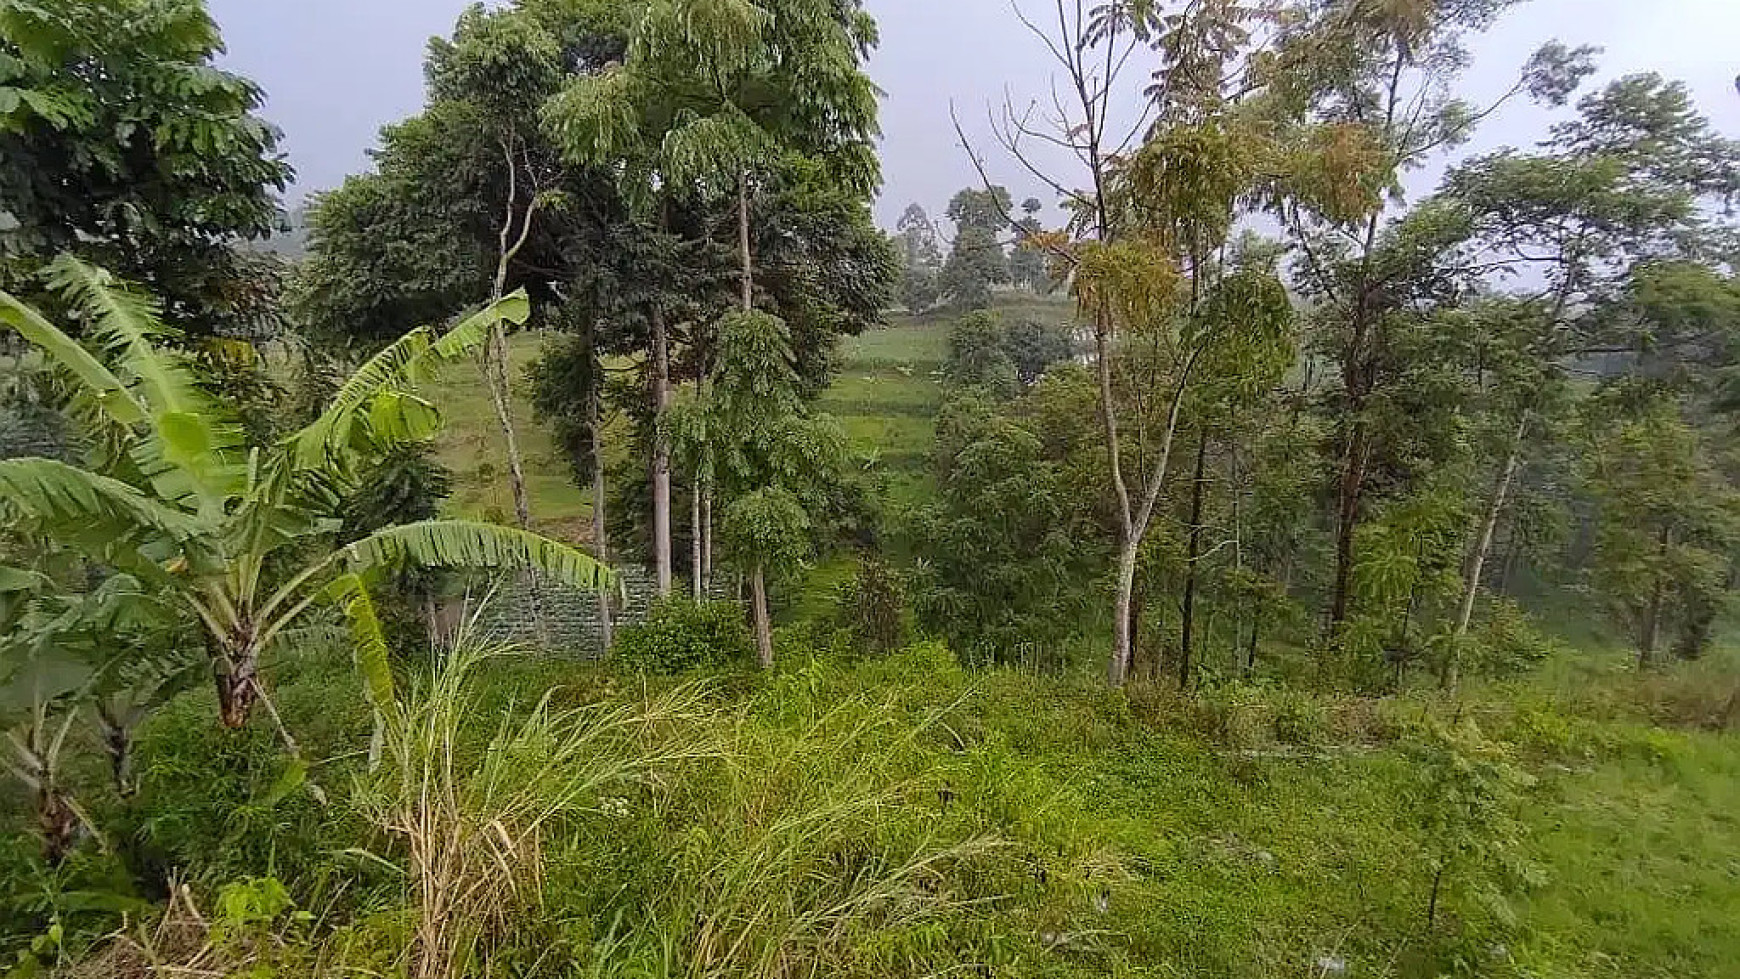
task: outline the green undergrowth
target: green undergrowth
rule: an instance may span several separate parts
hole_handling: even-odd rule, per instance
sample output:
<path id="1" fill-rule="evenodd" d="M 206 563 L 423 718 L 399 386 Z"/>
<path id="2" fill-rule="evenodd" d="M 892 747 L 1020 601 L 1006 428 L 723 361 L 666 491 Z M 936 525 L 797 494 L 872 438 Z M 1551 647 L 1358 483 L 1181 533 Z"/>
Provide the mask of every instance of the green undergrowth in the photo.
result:
<path id="1" fill-rule="evenodd" d="M 1377 699 L 1319 697 L 1256 686 L 1221 686 L 1187 699 L 1161 687 L 1112 692 L 1089 680 L 963 670 L 936 644 L 869 661 L 805 657 L 786 641 L 779 671 L 657 677 L 549 658 L 494 658 L 473 670 L 453 740 L 456 770 L 464 774 L 499 750 L 536 760 L 545 741 L 507 738 L 543 698 L 579 725 L 604 715 L 633 717 L 632 736 L 600 740 L 587 757 L 613 775 L 571 797 L 513 860 L 532 888 L 499 903 L 461 964 L 485 974 L 608 976 L 1313 976 L 1720 977 L 1740 958 L 1740 743 L 1733 734 L 1662 713 L 1655 693 L 1627 701 L 1619 674 L 1576 691 L 1518 685 L 1473 690 L 1463 704 L 1426 694 Z M 311 654 L 281 670 L 277 702 L 312 763 L 304 777 L 260 720 L 240 733 L 217 729 L 207 692 L 187 694 L 147 727 L 139 751 L 142 792 L 131 805 L 93 795 L 89 808 L 140 875 L 173 873 L 207 909 L 241 881 L 278 880 L 292 905 L 249 926 L 272 936 L 216 958 L 279 975 L 394 973 L 416 964 L 416 883 L 401 836 L 364 816 L 370 725 L 344 656 Z M 1514 805 L 1527 873 L 1499 880 L 1452 861 L 1437 914 L 1427 926 L 1437 798 L 1422 752 L 1442 730 L 1472 723 L 1505 764 L 1533 780 Z M 69 955 L 117 954 L 100 941 L 124 905 L 92 896 L 123 892 L 127 873 L 91 847 L 59 871 L 32 864 L 26 834 L 7 843 L 8 957 L 60 917 Z M 1695 665 L 1644 682 L 1704 688 Z M 401 663 L 408 690 L 434 665 Z"/>

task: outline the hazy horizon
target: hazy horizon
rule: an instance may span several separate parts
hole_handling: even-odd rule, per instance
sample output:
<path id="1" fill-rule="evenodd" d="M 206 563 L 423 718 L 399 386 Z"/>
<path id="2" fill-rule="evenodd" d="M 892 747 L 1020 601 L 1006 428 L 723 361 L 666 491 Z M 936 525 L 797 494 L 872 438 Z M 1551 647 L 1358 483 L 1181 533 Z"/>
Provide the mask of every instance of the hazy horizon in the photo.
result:
<path id="1" fill-rule="evenodd" d="M 264 116 L 285 131 L 283 146 L 299 176 L 285 198 L 288 207 L 367 168 L 380 127 L 415 113 L 424 105 L 423 57 L 429 37 L 449 34 L 465 0 L 211 0 L 229 50 L 220 64 L 256 80 L 268 92 Z M 899 0 L 867 0 L 881 27 L 882 43 L 869 64 L 870 76 L 887 92 L 882 109 L 884 186 L 875 207 L 878 221 L 888 228 L 910 201 L 938 215 L 953 192 L 978 180 L 952 129 L 949 110 L 952 101 L 995 179 L 1008 185 L 1016 198 L 1039 195 L 1054 218 L 1052 195 L 1016 165 L 993 152 L 985 112 L 1008 97 L 1018 107 L 1047 93 L 1050 67 L 1045 50 L 1014 17 L 1006 0 L 955 0 L 946 4 Z M 1534 0 L 1513 10 L 1473 44 L 1476 57 L 1463 89 L 1473 101 L 1489 100 L 1506 90 L 1531 52 L 1548 39 L 1603 47 L 1596 84 L 1626 74 L 1651 70 L 1686 82 L 1718 130 L 1740 136 L 1740 97 L 1733 84 L 1740 67 L 1740 5 L 1730 0 L 1669 0 L 1645 6 L 1626 0 Z M 1544 132 L 1547 116 L 1521 99 L 1491 118 L 1464 152 L 1532 142 Z M 1429 172 L 1414 179 L 1416 189 L 1436 178 Z"/>

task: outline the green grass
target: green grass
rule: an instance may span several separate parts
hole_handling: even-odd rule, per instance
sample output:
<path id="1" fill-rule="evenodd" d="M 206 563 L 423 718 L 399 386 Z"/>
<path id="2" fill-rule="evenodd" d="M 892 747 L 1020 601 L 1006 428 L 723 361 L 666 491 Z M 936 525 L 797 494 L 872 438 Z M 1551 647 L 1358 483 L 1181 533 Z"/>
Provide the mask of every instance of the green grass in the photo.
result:
<path id="1" fill-rule="evenodd" d="M 511 903 L 490 930 L 496 964 L 508 974 L 676 977 L 711 962 L 721 978 L 794 975 L 759 957 L 783 947 L 786 965 L 844 976 L 1164 977 L 1321 979 L 1321 958 L 1345 959 L 1347 975 L 1423 979 L 1465 974 L 1511 979 L 1726 979 L 1740 953 L 1740 741 L 1736 734 L 1654 726 L 1624 712 L 1599 720 L 1538 685 L 1484 689 L 1472 712 L 1538 780 L 1519 808 L 1537 881 L 1507 889 L 1513 921 L 1451 884 L 1435 929 L 1423 922 L 1430 878 L 1417 811 L 1422 776 L 1409 747 L 1426 715 L 1448 716 L 1451 706 L 1429 695 L 1366 700 L 1259 691 L 1211 691 L 1191 701 L 1162 690 L 1108 691 L 1096 683 L 1000 671 L 964 673 L 935 645 L 855 664 L 816 659 L 784 642 L 780 671 L 712 676 L 694 707 L 611 745 L 597 764 L 645 769 L 579 797 L 540 840 L 541 899 Z M 215 727 L 208 691 L 190 693 L 144 731 L 139 812 L 162 859 L 185 870 L 204 907 L 219 886 L 250 876 L 279 875 L 313 921 L 287 921 L 278 974 L 316 975 L 375 968 L 405 947 L 410 893 L 398 878 L 349 854 L 365 844 L 393 863 L 404 854 L 359 821 L 350 794 L 371 781 L 361 770 L 368 725 L 345 657 L 333 655 L 278 674 L 278 702 L 318 766 L 328 805 L 300 793 L 263 803 L 285 768 L 264 722 L 238 735 Z M 494 756 L 483 751 L 506 715 L 522 717 L 547 689 L 558 707 L 633 713 L 677 682 L 555 660 L 500 659 L 482 668 L 456 744 L 460 780 Z M 1260 716 L 1288 710 L 1313 720 L 1299 730 L 1258 722 L 1230 740 L 1219 717 L 1236 703 Z M 1620 705 L 1639 677 L 1610 677 L 1605 697 Z M 675 746 L 695 756 L 672 762 L 635 760 Z M 1662 682 L 1701 679 L 1697 669 L 1668 671 Z M 366 891 L 331 890 L 359 872 Z M 882 894 L 869 904 L 849 905 L 850 894 Z M 515 745 L 534 764 L 539 747 Z M 732 942 L 705 941 L 720 928 Z"/>
<path id="2" fill-rule="evenodd" d="M 469 361 L 451 365 L 430 390 L 447 423 L 437 442 L 437 458 L 454 472 L 454 491 L 447 504 L 449 514 L 513 522 L 514 506 L 504 443 L 486 384 L 475 364 Z M 532 409 L 526 370 L 538 354 L 542 340 L 534 333 L 521 333 L 510 338 L 512 409 L 522 460 L 534 529 L 566 541 L 590 540 L 590 490 L 577 486 L 570 463 Z"/>
<path id="3" fill-rule="evenodd" d="M 943 399 L 938 373 L 946 357 L 948 328 L 955 314 L 939 310 L 917 317 L 895 314 L 887 326 L 844 340 L 840 352 L 840 373 L 817 407 L 841 419 L 856 452 L 876 459 L 890 475 L 891 499 L 902 504 L 921 497 L 934 433 L 933 419 Z M 437 445 L 437 457 L 455 473 L 455 487 L 447 509 L 452 514 L 512 521 L 514 510 L 505 452 L 488 391 L 474 363 L 453 364 L 430 389 L 447 422 Z M 590 489 L 577 486 L 568 462 L 532 409 L 525 370 L 538 355 L 542 340 L 529 331 L 510 337 L 512 407 L 535 528 L 568 541 L 589 540 Z M 1010 291 L 996 294 L 995 309 L 1006 316 L 1062 321 L 1072 314 L 1068 299 Z"/>

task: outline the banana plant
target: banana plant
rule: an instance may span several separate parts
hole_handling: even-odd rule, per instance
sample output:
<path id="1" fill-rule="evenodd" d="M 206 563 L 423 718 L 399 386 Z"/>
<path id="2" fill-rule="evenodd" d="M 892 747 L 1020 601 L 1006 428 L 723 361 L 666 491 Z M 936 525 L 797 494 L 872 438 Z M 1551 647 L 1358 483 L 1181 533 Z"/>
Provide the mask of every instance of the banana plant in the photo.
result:
<path id="1" fill-rule="evenodd" d="M 74 391 L 73 406 L 95 444 L 87 467 L 36 457 L 0 461 L 0 505 L 28 530 L 130 579 L 179 610 L 198 629 L 214 679 L 222 724 L 240 728 L 263 695 L 262 655 L 316 609 L 336 605 L 346 616 L 366 694 L 378 711 L 394 698 L 384 639 L 367 586 L 372 575 L 407 566 L 534 571 L 541 576 L 590 590 L 606 586 L 610 570 L 572 547 L 526 531 L 470 520 L 428 520 L 387 527 L 349 544 L 339 543 L 340 503 L 362 469 L 396 447 L 432 438 L 441 421 L 436 408 L 416 392 L 438 366 L 476 351 L 500 321 L 525 322 L 530 304 L 522 291 L 506 296 L 442 332 L 426 327 L 412 330 L 367 361 L 341 386 L 320 418 L 275 444 L 248 446 L 230 413 L 203 390 L 193 364 L 173 346 L 178 333 L 164 323 L 152 297 L 79 260 L 64 257 L 51 264 L 48 282 L 82 321 L 84 343 L 17 298 L 0 291 L 0 320 L 41 350 Z"/>

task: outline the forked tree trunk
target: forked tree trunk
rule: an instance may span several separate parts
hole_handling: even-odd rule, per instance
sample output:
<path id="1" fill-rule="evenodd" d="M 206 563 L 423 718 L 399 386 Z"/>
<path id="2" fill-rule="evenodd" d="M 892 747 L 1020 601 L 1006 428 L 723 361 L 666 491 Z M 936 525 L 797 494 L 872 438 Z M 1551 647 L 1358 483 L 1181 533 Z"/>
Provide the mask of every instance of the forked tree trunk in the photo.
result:
<path id="1" fill-rule="evenodd" d="M 655 434 L 651 476 L 653 495 L 653 525 L 655 568 L 658 595 L 668 598 L 672 589 L 671 488 L 669 447 L 661 431 Z M 651 311 L 653 354 L 653 395 L 656 423 L 661 429 L 669 398 L 669 359 L 668 340 L 663 312 L 655 303 Z"/>
<path id="2" fill-rule="evenodd" d="M 530 511 L 522 463 L 511 413 L 511 390 L 505 332 L 498 320 L 491 325 L 489 337 L 481 358 L 481 364 L 498 422 L 504 437 L 512 492 L 518 524 L 521 530 L 529 529 Z M 538 205 L 535 196 L 522 214 L 517 214 L 519 192 L 518 167 L 513 154 L 514 137 L 511 128 L 500 140 L 507 167 L 508 185 L 506 211 L 498 236 L 498 261 L 490 295 L 491 301 L 498 300 L 504 295 L 511 263 L 525 244 L 535 220 Z M 517 237 L 513 231 L 518 223 Z"/>
<path id="3" fill-rule="evenodd" d="M 771 635 L 771 624 L 763 568 L 758 562 L 752 570 L 751 579 L 752 607 L 758 654 L 758 663 L 764 669 L 771 669 L 774 662 L 774 652 Z"/>
<path id="4" fill-rule="evenodd" d="M 1187 569 L 1181 609 L 1180 659 L 1178 677 L 1180 689 L 1188 689 L 1192 680 L 1192 664 L 1195 603 L 1197 584 L 1197 568 L 1200 551 L 1205 457 L 1208 438 L 1206 428 L 1200 433 L 1196 454 L 1191 499 L 1186 561 Z"/>
<path id="5" fill-rule="evenodd" d="M 1460 683 L 1461 645 L 1468 632 L 1481 584 L 1483 572 L 1495 535 L 1495 531 L 1507 500 L 1510 488 L 1520 467 L 1522 441 L 1526 433 L 1526 417 L 1519 424 L 1509 453 L 1496 482 L 1483 518 L 1479 536 L 1466 564 L 1464 588 L 1453 638 L 1445 663 L 1442 687 L 1454 691 Z"/>

